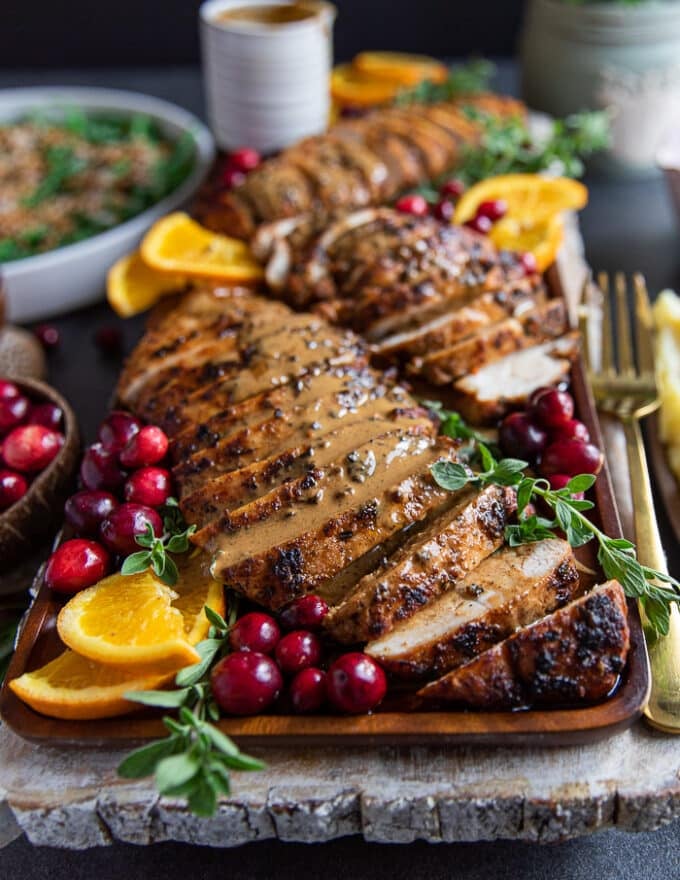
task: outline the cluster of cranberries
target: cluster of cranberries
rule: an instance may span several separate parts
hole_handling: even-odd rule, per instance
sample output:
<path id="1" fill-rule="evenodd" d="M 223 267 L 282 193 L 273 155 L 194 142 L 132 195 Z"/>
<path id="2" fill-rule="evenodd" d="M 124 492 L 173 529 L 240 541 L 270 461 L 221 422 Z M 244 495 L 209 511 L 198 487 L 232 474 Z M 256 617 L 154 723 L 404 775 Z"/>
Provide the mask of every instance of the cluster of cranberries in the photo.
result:
<path id="1" fill-rule="evenodd" d="M 454 215 L 456 203 L 465 191 L 465 185 L 460 179 L 454 178 L 445 182 L 439 191 L 439 199 L 432 207 L 421 194 L 407 194 L 396 201 L 395 208 L 399 211 L 417 216 L 425 216 L 431 213 L 434 217 L 443 222 L 450 223 Z M 474 216 L 469 220 L 464 225 L 483 235 L 487 235 L 495 223 L 506 215 L 508 208 L 507 203 L 502 199 L 481 201 Z M 537 272 L 537 264 L 533 253 L 527 252 L 519 257 L 524 271 L 528 276 Z"/>
<path id="2" fill-rule="evenodd" d="M 247 175 L 258 167 L 262 160 L 260 153 L 255 149 L 247 147 L 243 147 L 231 153 L 226 160 L 221 173 L 220 180 L 223 187 L 231 189 L 241 185 L 245 180 Z"/>
<path id="3" fill-rule="evenodd" d="M 586 426 L 574 417 L 574 400 L 567 391 L 556 388 L 542 387 L 533 392 L 529 399 L 527 411 L 511 413 L 502 421 L 499 432 L 499 444 L 505 454 L 526 460 L 536 467 L 540 474 L 548 479 L 553 489 L 562 489 L 571 477 L 582 473 L 597 474 L 603 465 L 603 455 L 599 448 L 590 441 L 590 435 Z"/>
<path id="4" fill-rule="evenodd" d="M 140 549 L 134 537 L 144 534 L 150 525 L 157 536 L 163 532 L 163 525 L 158 510 L 172 493 L 171 473 L 163 464 L 168 448 L 168 437 L 157 426 L 145 426 L 130 414 L 122 411 L 113 411 L 99 427 L 98 441 L 87 447 L 81 462 L 80 473 L 81 489 L 68 499 L 65 506 L 65 519 L 77 536 L 65 542 L 49 557 L 45 572 L 45 581 L 50 588 L 60 593 L 71 594 L 95 583 L 109 572 L 113 556 L 124 557 Z"/>
<path id="5" fill-rule="evenodd" d="M 353 714 L 367 713 L 376 707 L 384 697 L 387 685 L 384 671 L 366 654 L 355 652 L 343 654 L 331 662 L 326 671 L 322 669 L 323 645 L 318 633 L 329 607 L 319 596 L 307 595 L 296 600 L 284 609 L 277 620 L 262 612 L 249 612 L 239 619 L 229 633 L 230 653 L 217 663 L 212 672 L 211 683 L 215 700 L 225 713 L 233 715 L 251 715 L 260 713 L 282 697 L 287 680 L 287 701 L 293 712 L 300 714 L 316 712 L 328 704 L 340 711 Z"/>
<path id="6" fill-rule="evenodd" d="M 0 512 L 8 509 L 25 495 L 32 480 L 52 462 L 64 443 L 62 410 L 53 403 L 31 401 L 14 382 L 0 378 Z"/>

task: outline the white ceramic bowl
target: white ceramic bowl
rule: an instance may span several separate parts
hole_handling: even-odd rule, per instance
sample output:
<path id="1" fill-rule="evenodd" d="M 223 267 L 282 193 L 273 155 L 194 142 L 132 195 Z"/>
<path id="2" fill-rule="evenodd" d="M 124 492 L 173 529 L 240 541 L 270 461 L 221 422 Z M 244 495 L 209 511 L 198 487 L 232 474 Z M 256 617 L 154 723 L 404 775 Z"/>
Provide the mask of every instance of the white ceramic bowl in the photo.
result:
<path id="1" fill-rule="evenodd" d="M 192 114 L 168 102 L 145 95 L 124 91 L 83 87 L 48 87 L 0 91 L 0 123 L 16 119 L 41 108 L 79 107 L 86 112 L 102 110 L 144 114 L 152 118 L 166 136 L 175 139 L 187 131 L 194 137 L 196 153 L 194 168 L 178 188 L 159 202 L 135 217 L 107 231 L 75 244 L 65 246 L 43 254 L 7 263 L 0 267 L 7 296 L 9 321 L 26 322 L 39 320 L 78 308 L 103 299 L 107 271 L 118 258 L 136 247 L 150 225 L 161 216 L 186 204 L 199 187 L 214 160 L 215 152 L 214 140 L 209 130 Z"/>

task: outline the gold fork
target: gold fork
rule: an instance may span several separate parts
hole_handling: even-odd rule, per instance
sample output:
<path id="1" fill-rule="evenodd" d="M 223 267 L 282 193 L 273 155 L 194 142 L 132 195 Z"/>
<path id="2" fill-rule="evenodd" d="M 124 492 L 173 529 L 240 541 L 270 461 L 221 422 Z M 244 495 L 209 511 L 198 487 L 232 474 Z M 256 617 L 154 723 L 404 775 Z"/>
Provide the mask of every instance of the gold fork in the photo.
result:
<path id="1" fill-rule="evenodd" d="M 586 283 L 582 306 L 579 312 L 579 323 L 583 338 L 584 359 L 598 409 L 615 417 L 621 422 L 625 436 L 633 500 L 633 513 L 638 559 L 642 564 L 664 573 L 668 571 L 657 524 L 644 446 L 640 428 L 640 419 L 657 409 L 660 403 L 655 380 L 653 345 L 653 320 L 645 280 L 641 274 L 634 274 L 636 358 L 634 353 L 630 323 L 626 277 L 618 272 L 614 279 L 615 297 L 610 297 L 610 281 L 607 272 L 598 274 L 598 286 L 602 296 L 601 369 L 595 369 L 591 359 L 589 328 L 592 311 L 587 301 L 590 285 Z M 648 645 L 653 687 L 644 714 L 651 725 L 668 733 L 680 734 L 680 614 L 676 602 L 672 605 L 669 635 Z"/>

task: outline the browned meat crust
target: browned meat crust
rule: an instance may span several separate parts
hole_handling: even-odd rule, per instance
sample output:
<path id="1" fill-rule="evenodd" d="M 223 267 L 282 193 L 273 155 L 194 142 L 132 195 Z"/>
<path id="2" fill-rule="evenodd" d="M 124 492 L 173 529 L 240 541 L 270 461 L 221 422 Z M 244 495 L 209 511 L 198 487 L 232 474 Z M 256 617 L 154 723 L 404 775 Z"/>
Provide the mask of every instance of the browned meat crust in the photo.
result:
<path id="1" fill-rule="evenodd" d="M 308 212 L 331 212 L 340 199 L 345 210 L 353 210 L 367 204 L 379 204 L 391 200 L 405 187 L 429 180 L 447 170 L 453 170 L 459 160 L 461 144 L 477 142 L 481 135 L 481 126 L 466 115 L 466 108 L 472 106 L 494 116 L 524 116 L 525 108 L 516 100 L 493 95 L 475 95 L 457 102 L 429 107 L 389 108 L 377 109 L 362 119 L 340 122 L 330 133 L 304 141 L 304 154 L 311 164 L 303 169 L 298 160 L 301 156 L 299 144 L 263 163 L 239 188 L 225 193 L 214 192 L 201 199 L 196 207 L 198 219 L 217 231 L 241 238 L 251 238 L 259 224 Z M 360 165 L 365 179 L 369 161 L 368 152 L 386 169 L 378 186 L 374 180 L 366 187 L 351 186 Z M 331 144 L 351 139 L 357 147 L 353 155 L 346 151 L 344 160 L 339 160 L 337 152 L 328 164 L 328 174 L 319 170 L 328 158 Z M 320 173 L 326 181 L 321 185 Z M 366 151 L 359 157 L 358 149 Z"/>
<path id="2" fill-rule="evenodd" d="M 351 644 L 370 640 L 390 631 L 396 623 L 409 618 L 447 589 L 502 544 L 505 527 L 516 507 L 514 491 L 490 485 L 479 493 L 468 490 L 461 493 L 454 506 L 407 540 L 397 552 L 375 571 L 361 579 L 355 588 L 342 603 L 331 610 L 325 621 L 326 628 L 337 641 Z"/>
<path id="3" fill-rule="evenodd" d="M 625 665 L 629 644 L 626 600 L 620 584 L 615 580 L 596 587 L 593 591 L 516 634 L 482 654 L 476 659 L 421 689 L 418 694 L 428 702 L 461 704 L 471 708 L 496 710 L 525 707 L 592 703 L 604 699 L 614 688 Z"/>
<path id="4" fill-rule="evenodd" d="M 548 540 L 513 548 L 506 547 L 483 560 L 479 566 L 441 595 L 430 605 L 383 637 L 369 644 L 366 650 L 387 669 L 401 677 L 421 677 L 432 673 L 441 674 L 467 661 L 509 635 L 516 629 L 534 621 L 574 598 L 579 588 L 579 579 L 571 548 L 566 541 Z"/>

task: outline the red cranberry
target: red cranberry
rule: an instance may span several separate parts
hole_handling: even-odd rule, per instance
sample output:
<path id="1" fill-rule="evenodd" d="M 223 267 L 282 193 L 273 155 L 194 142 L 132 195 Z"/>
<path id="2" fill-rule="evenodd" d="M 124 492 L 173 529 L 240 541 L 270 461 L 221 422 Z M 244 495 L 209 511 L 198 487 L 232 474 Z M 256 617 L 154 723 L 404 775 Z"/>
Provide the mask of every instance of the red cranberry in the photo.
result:
<path id="1" fill-rule="evenodd" d="M 493 226 L 493 222 L 487 217 L 483 215 L 478 215 L 465 222 L 465 226 L 481 234 L 486 235 L 490 232 Z"/>
<path id="2" fill-rule="evenodd" d="M 59 344 L 60 336 L 58 329 L 56 327 L 46 324 L 39 324 L 34 330 L 35 335 L 41 343 L 45 349 L 55 348 Z"/>
<path id="3" fill-rule="evenodd" d="M 290 682 L 289 691 L 290 699 L 293 711 L 298 714 L 304 714 L 319 711 L 327 699 L 326 684 L 326 672 L 314 667 L 309 667 L 298 672 Z"/>
<path id="4" fill-rule="evenodd" d="M 56 457 L 64 442 L 64 435 L 41 425 L 24 425 L 14 429 L 6 438 L 3 445 L 3 458 L 9 467 L 24 472 L 33 473 L 43 470 Z"/>
<path id="5" fill-rule="evenodd" d="M 495 200 L 489 200 L 481 202 L 478 207 L 476 213 L 476 217 L 487 217 L 493 224 L 506 215 L 508 208 L 507 202 L 501 198 Z"/>
<path id="6" fill-rule="evenodd" d="M 100 426 L 98 436 L 104 448 L 108 451 L 118 452 L 124 448 L 136 433 L 141 429 L 142 425 L 138 419 L 125 411 L 115 410 L 110 413 Z"/>
<path id="7" fill-rule="evenodd" d="M 259 166 L 262 160 L 260 153 L 253 148 L 243 147 L 231 153 L 228 160 L 228 164 L 242 172 L 247 173 L 253 170 Z"/>
<path id="8" fill-rule="evenodd" d="M 170 473 L 167 469 L 156 467 L 145 467 L 134 472 L 128 479 L 124 487 L 124 496 L 126 501 L 134 502 L 152 507 L 159 507 L 164 504 L 172 493 L 172 481 Z"/>
<path id="9" fill-rule="evenodd" d="M 280 630 L 278 624 L 270 615 L 259 612 L 251 612 L 246 614 L 237 621 L 229 633 L 229 645 L 232 651 L 251 651 L 263 654 L 271 654 L 275 648 L 280 638 Z"/>
<path id="10" fill-rule="evenodd" d="M 100 525 L 100 535 L 107 548 L 118 555 L 126 556 L 138 551 L 140 547 L 135 540 L 135 536 L 146 534 L 148 525 L 152 527 L 154 534 L 158 537 L 162 536 L 163 528 L 162 520 L 156 511 L 146 506 L 132 503 L 124 503 L 114 509 Z"/>
<path id="11" fill-rule="evenodd" d="M 385 674 L 379 665 L 368 656 L 359 652 L 343 654 L 329 668 L 327 678 L 327 691 L 330 702 L 340 711 L 352 714 L 368 713 L 378 705 L 386 693 L 387 683 Z"/>
<path id="12" fill-rule="evenodd" d="M 263 711 L 278 697 L 283 685 L 283 681 L 280 670 L 271 658 L 261 653 L 249 651 L 240 651 L 228 655 L 218 662 L 211 673 L 211 686 L 214 698 L 221 709 L 228 714 L 237 715 L 253 715 Z"/>
<path id="13" fill-rule="evenodd" d="M 370 110 L 369 108 L 352 105 L 344 105 L 340 110 L 340 117 L 352 119 L 361 118 L 367 115 Z"/>
<path id="14" fill-rule="evenodd" d="M 59 593 L 72 594 L 95 584 L 107 574 L 110 564 L 110 557 L 104 547 L 94 541 L 77 538 L 65 542 L 50 556 L 45 569 L 44 580 L 49 588 Z"/>
<path id="15" fill-rule="evenodd" d="M 574 410 L 574 400 L 568 392 L 555 389 L 551 389 L 538 396 L 531 410 L 532 417 L 541 424 L 547 427 L 556 428 L 573 418 Z"/>
<path id="16" fill-rule="evenodd" d="M 23 395 L 0 399 L 0 433 L 4 433 L 13 429 L 22 423 L 25 419 L 29 411 L 29 400 Z"/>
<path id="17" fill-rule="evenodd" d="M 136 433 L 121 452 L 119 458 L 122 465 L 129 468 L 138 468 L 156 464 L 165 457 L 168 447 L 168 439 L 165 433 L 158 426 L 146 426 Z"/>
<path id="18" fill-rule="evenodd" d="M 507 416 L 501 424 L 499 432 L 499 443 L 504 453 L 510 456 L 526 460 L 530 462 L 534 461 L 548 443 L 548 436 L 545 430 L 531 421 L 527 413 L 521 412 L 516 412 Z"/>
<path id="19" fill-rule="evenodd" d="M 439 220 L 446 223 L 450 223 L 452 221 L 455 211 L 454 203 L 448 199 L 442 199 L 436 203 L 433 209 L 433 215 Z"/>
<path id="20" fill-rule="evenodd" d="M 577 419 L 570 419 L 554 427 L 551 432 L 551 436 L 553 440 L 566 440 L 571 439 L 578 440 L 588 443 L 590 440 L 590 434 L 585 424 Z"/>
<path id="21" fill-rule="evenodd" d="M 429 212 L 429 205 L 425 198 L 419 194 L 410 194 L 399 198 L 395 204 L 395 209 L 403 213 L 411 214 L 417 216 L 426 216 Z"/>
<path id="22" fill-rule="evenodd" d="M 25 477 L 18 473 L 4 469 L 0 471 L 0 511 L 4 511 L 10 507 L 24 496 L 28 488 L 28 483 Z"/>
<path id="23" fill-rule="evenodd" d="M 440 196 L 447 198 L 451 198 L 455 201 L 465 192 L 466 187 L 463 181 L 457 178 L 453 178 L 445 182 L 440 189 Z"/>
<path id="24" fill-rule="evenodd" d="M 566 474 L 572 476 L 584 473 L 597 474 L 601 470 L 603 463 L 603 456 L 598 447 L 593 444 L 577 440 L 559 440 L 550 444 L 544 451 L 540 460 L 540 470 L 543 475 L 558 474 Z"/>
<path id="25" fill-rule="evenodd" d="M 246 174 L 241 170 L 235 167 L 227 166 L 222 173 L 221 180 L 222 183 L 226 188 L 231 189 L 241 186 L 246 180 Z"/>
<path id="26" fill-rule="evenodd" d="M 533 409 L 533 408 L 538 400 L 543 394 L 548 392 L 554 390 L 554 386 L 541 386 L 532 391 L 528 399 L 528 403 L 529 409 Z"/>
<path id="27" fill-rule="evenodd" d="M 552 474 L 547 478 L 552 489 L 558 491 L 556 490 L 564 489 L 572 478 L 568 475 L 564 474 Z M 572 493 L 571 497 L 580 500 L 584 498 L 584 492 L 579 492 L 577 493 Z"/>
<path id="28" fill-rule="evenodd" d="M 21 392 L 16 384 L 8 380 L 0 379 L 0 400 L 7 400 L 21 396 Z"/>
<path id="29" fill-rule="evenodd" d="M 95 345 L 106 355 L 117 355 L 122 351 L 123 345 L 123 336 L 122 331 L 117 326 L 107 325 L 99 328 L 95 331 L 94 338 Z"/>
<path id="30" fill-rule="evenodd" d="M 92 490 L 117 490 L 122 486 L 125 480 L 125 473 L 120 467 L 115 453 L 104 448 L 103 443 L 94 443 L 86 449 L 80 468 L 80 477 L 85 488 Z"/>
<path id="31" fill-rule="evenodd" d="M 101 524 L 118 505 L 117 499 L 110 493 L 103 491 L 84 490 L 76 493 L 67 500 L 65 506 L 65 519 L 74 531 L 82 535 L 97 535 Z"/>
<path id="32" fill-rule="evenodd" d="M 280 615 L 280 620 L 283 627 L 288 630 L 300 629 L 315 630 L 321 627 L 323 620 L 329 609 L 327 603 L 319 596 L 309 594 L 296 599 L 283 610 Z"/>
<path id="33" fill-rule="evenodd" d="M 37 404 L 32 405 L 29 411 L 28 424 L 38 424 L 53 430 L 59 430 L 62 424 L 63 414 L 61 408 L 54 404 L 49 402 Z"/>
<path id="34" fill-rule="evenodd" d="M 287 674 L 294 674 L 307 667 L 318 665 L 321 659 L 321 645 L 317 636 L 308 631 L 296 630 L 285 635 L 278 643 L 275 650 L 275 657 L 282 671 Z"/>
<path id="35" fill-rule="evenodd" d="M 520 257 L 520 263 L 526 276 L 532 275 L 538 273 L 538 266 L 536 258 L 532 252 L 523 252 Z"/>

